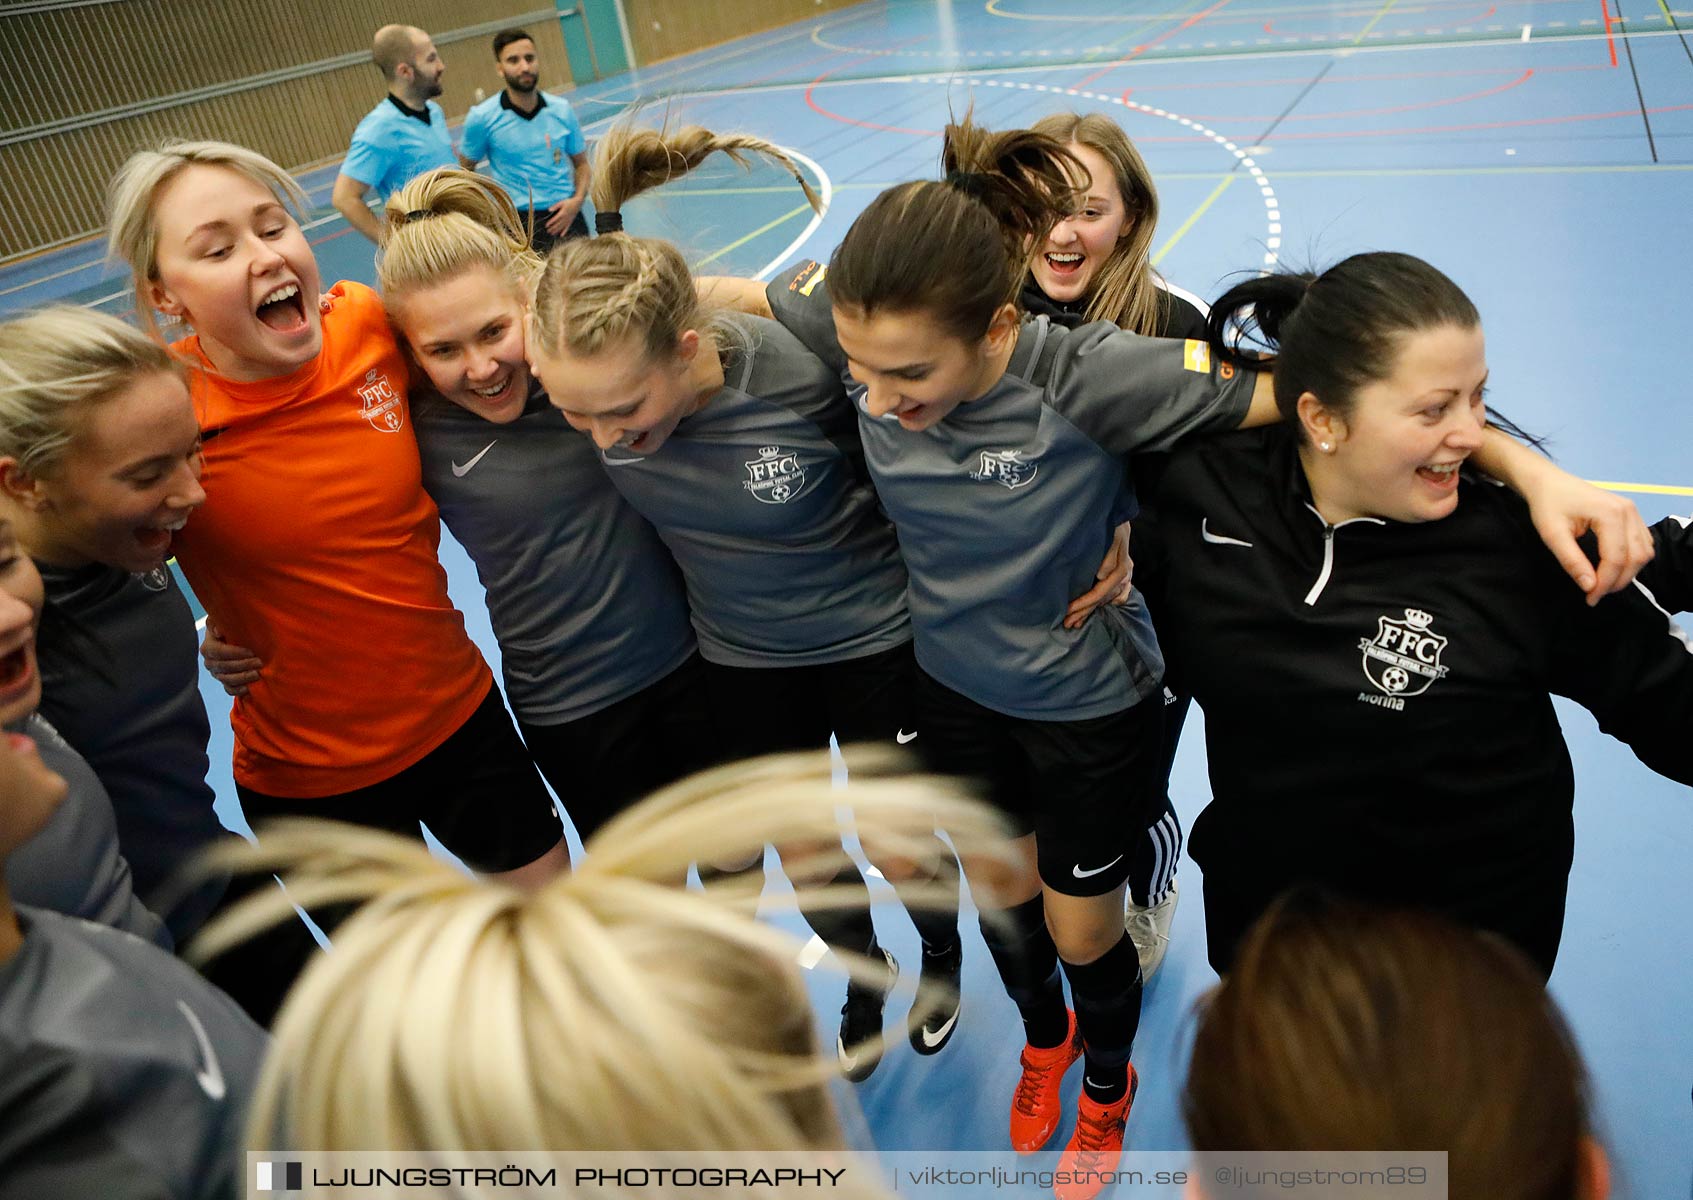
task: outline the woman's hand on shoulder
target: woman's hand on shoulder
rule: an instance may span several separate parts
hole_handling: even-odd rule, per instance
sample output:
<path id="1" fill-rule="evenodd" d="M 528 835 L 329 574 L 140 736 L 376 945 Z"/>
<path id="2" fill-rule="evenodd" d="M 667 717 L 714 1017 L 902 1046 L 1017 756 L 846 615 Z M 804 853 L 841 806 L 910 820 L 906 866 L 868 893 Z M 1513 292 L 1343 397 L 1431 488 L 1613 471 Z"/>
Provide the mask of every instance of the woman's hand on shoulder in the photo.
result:
<path id="1" fill-rule="evenodd" d="M 1633 502 L 1576 477 L 1495 427 L 1489 427 L 1471 461 L 1524 497 L 1537 533 L 1568 575 L 1583 592 L 1590 607 L 1605 596 L 1628 586 L 1656 553 L 1651 534 Z M 1601 558 L 1596 568 L 1577 539 L 1592 533 Z"/>
<path id="2" fill-rule="evenodd" d="M 1651 533 L 1634 503 L 1625 497 L 1600 489 L 1560 470 L 1530 491 L 1524 492 L 1536 530 L 1561 565 L 1585 595 L 1589 606 L 1597 604 L 1603 597 L 1627 587 L 1656 554 Z M 1595 535 L 1601 560 L 1595 568 L 1577 539 L 1589 533 Z"/>
<path id="3" fill-rule="evenodd" d="M 262 666 L 260 659 L 249 649 L 226 642 L 208 618 L 200 650 L 201 656 L 207 670 L 224 688 L 229 695 L 239 697 L 247 694 L 248 686 L 259 679 Z"/>
<path id="4" fill-rule="evenodd" d="M 1132 591 L 1133 561 L 1129 553 L 1131 522 L 1123 522 L 1115 531 L 1112 545 L 1097 572 L 1098 581 L 1094 587 L 1070 603 L 1062 627 L 1072 630 L 1080 628 L 1096 609 L 1105 603 L 1126 604 Z"/>

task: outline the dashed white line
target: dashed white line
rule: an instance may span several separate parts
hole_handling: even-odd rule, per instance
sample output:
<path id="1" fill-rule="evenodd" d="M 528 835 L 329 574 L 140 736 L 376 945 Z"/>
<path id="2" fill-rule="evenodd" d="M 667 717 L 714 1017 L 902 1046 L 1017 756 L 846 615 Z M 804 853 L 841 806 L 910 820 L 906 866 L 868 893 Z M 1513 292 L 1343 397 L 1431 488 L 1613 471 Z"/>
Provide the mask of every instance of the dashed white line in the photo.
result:
<path id="1" fill-rule="evenodd" d="M 1263 260 L 1265 272 L 1277 264 L 1282 232 L 1279 199 L 1261 167 L 1235 142 L 1198 121 L 1167 110 L 1111 95 L 1057 85 L 1030 84 L 1019 81 L 984 80 L 971 78 L 968 82 L 973 86 L 1000 87 L 1042 91 L 1115 105 L 1160 118 L 1198 132 L 1226 151 L 1250 173 L 1264 201 L 1269 235 L 1266 242 L 1267 250 Z M 951 76 L 914 77 L 908 82 L 927 83 L 949 86 L 955 81 Z M 1270 147 L 1252 146 L 1252 153 L 1266 153 Z"/>

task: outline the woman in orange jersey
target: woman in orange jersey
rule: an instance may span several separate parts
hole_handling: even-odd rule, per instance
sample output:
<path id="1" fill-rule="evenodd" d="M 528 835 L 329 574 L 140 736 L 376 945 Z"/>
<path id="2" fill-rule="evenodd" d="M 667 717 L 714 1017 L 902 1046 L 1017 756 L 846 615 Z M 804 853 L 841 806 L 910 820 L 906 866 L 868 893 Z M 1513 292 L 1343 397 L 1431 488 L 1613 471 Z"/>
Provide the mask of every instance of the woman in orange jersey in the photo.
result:
<path id="1" fill-rule="evenodd" d="M 218 142 L 178 142 L 133 156 L 114 180 L 110 200 L 112 248 L 134 271 L 138 308 L 151 326 L 155 311 L 194 327 L 175 347 L 190 364 L 204 447 L 206 504 L 175 537 L 180 563 L 218 632 L 265 663 L 233 705 L 235 783 L 250 822 L 285 814 L 328 817 L 417 835 L 420 820 L 472 867 L 524 885 L 536 884 L 568 865 L 558 816 L 449 594 L 437 556 L 438 512 L 423 490 L 407 399 L 407 367 L 373 290 L 345 281 L 322 293 L 317 263 L 288 205 L 303 207 L 303 195 L 285 171 L 250 150 Z"/>

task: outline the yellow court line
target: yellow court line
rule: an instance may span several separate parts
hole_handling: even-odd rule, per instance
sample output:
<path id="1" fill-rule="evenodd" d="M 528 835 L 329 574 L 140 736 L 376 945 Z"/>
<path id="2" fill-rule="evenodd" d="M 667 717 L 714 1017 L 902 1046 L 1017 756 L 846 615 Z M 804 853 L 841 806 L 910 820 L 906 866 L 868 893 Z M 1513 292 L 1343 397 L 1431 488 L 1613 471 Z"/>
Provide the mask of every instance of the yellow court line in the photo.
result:
<path id="1" fill-rule="evenodd" d="M 1232 183 L 1237 176 L 1232 173 L 1224 178 L 1204 201 L 1196 208 L 1153 256 L 1151 261 L 1155 267 L 1195 224 L 1198 220 Z"/>
<path id="2" fill-rule="evenodd" d="M 694 264 L 696 268 L 706 265 L 798 215 L 812 211 L 809 204 L 802 204 L 700 260 Z"/>
<path id="3" fill-rule="evenodd" d="M 1396 0 L 1388 0 L 1354 40 L 1353 45 L 1360 45 L 1367 35 L 1395 4 Z"/>
<path id="4" fill-rule="evenodd" d="M 1660 495 L 1693 496 L 1693 486 L 1665 485 L 1642 483 L 1588 480 L 1593 486 L 1612 491 Z"/>

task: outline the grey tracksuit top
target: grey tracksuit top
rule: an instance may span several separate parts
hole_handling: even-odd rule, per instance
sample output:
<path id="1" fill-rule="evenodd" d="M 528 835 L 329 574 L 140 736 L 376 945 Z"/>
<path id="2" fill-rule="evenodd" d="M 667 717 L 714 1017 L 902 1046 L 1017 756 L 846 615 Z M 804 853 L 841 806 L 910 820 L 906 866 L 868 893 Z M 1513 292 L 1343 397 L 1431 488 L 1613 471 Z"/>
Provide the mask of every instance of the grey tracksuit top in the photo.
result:
<path id="1" fill-rule="evenodd" d="M 864 468 L 856 420 L 835 374 L 780 325 L 758 317 L 737 318 L 744 344 L 726 354 L 725 386 L 679 425 L 655 454 L 646 457 L 617 447 L 601 455 L 615 487 L 655 525 L 683 570 L 702 657 L 717 664 L 753 668 L 814 665 L 862 657 L 900 646 L 912 638 L 905 607 L 905 571 L 895 539 Z"/>
<path id="2" fill-rule="evenodd" d="M 0 1198 L 98 1196 L 220 1200 L 244 1194 L 244 1121 L 268 1038 L 232 1000 L 177 959 L 126 934 L 47 911 L 19 907 L 24 943 L 17 956 L 0 965 Z"/>
<path id="3" fill-rule="evenodd" d="M 674 562 L 651 526 L 613 490 L 589 440 L 572 429 L 535 386 L 521 417 L 505 425 L 491 423 L 433 394 L 413 405 L 425 485 L 449 529 L 470 555 L 485 591 L 491 624 L 500 647 L 506 696 L 517 718 L 532 725 L 557 725 L 588 716 L 649 686 L 676 668 L 695 650 L 683 590 Z"/>
<path id="4" fill-rule="evenodd" d="M 841 373 L 856 406 L 866 458 L 883 504 L 894 521 L 910 576 L 909 600 L 918 662 L 935 680 L 985 706 L 1017 718 L 1050 721 L 1090 719 L 1126 709 L 1157 688 L 1163 664 L 1143 605 L 1103 608 L 1078 631 L 1061 627 L 1069 601 L 1091 588 L 1117 522 L 1134 511 L 1123 458 L 1133 452 L 1166 448 L 1187 433 L 1235 428 L 1245 416 L 1253 389 L 1250 374 L 1212 362 L 1202 343 L 1142 338 L 1102 322 L 1067 331 L 1040 317 L 1024 323 L 1005 375 L 985 395 L 962 404 L 932 429 L 914 433 L 868 414 L 836 340 L 824 268 L 808 263 L 774 280 L 766 293 L 778 319 Z"/>
<path id="5" fill-rule="evenodd" d="M 4 870 L 14 901 L 48 909 L 126 931 L 170 950 L 174 941 L 162 922 L 136 898 L 130 866 L 121 854 L 110 796 L 90 765 L 37 712 L 15 727 L 34 740 L 44 763 L 68 782 L 68 793 L 45 826 L 11 855 Z"/>
<path id="6" fill-rule="evenodd" d="M 44 690 L 39 711 L 87 761 L 110 796 L 121 850 L 133 873 L 135 892 L 165 920 L 179 944 L 199 928 L 224 892 L 224 879 L 211 879 L 185 891 L 174 876 L 196 854 L 226 835 L 214 811 L 214 794 L 207 782 L 210 726 L 199 684 L 198 638 L 190 606 L 172 571 L 163 565 L 141 576 L 98 563 L 68 570 L 39 563 L 49 601 L 75 625 L 63 640 L 43 636 L 37 644 Z"/>

